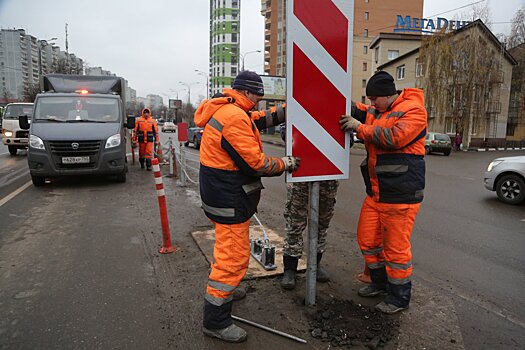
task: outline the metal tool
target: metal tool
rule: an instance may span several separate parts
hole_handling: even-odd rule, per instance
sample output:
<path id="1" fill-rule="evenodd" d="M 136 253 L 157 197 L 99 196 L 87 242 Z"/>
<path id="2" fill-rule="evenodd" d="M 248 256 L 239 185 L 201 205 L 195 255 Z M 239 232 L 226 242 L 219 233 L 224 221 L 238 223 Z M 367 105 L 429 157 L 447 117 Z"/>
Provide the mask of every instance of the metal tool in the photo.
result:
<path id="1" fill-rule="evenodd" d="M 275 246 L 270 244 L 269 238 L 264 227 L 256 215 L 254 214 L 253 216 L 261 227 L 264 235 L 264 239 L 252 239 L 250 242 L 250 254 L 262 265 L 265 270 L 273 270 L 277 268 L 275 261 Z"/>
<path id="2" fill-rule="evenodd" d="M 231 314 L 232 319 L 257 327 L 262 329 L 282 336 L 302 343 L 307 343 L 307 341 L 303 339 L 297 337 L 268 327 L 239 317 L 232 315 Z"/>

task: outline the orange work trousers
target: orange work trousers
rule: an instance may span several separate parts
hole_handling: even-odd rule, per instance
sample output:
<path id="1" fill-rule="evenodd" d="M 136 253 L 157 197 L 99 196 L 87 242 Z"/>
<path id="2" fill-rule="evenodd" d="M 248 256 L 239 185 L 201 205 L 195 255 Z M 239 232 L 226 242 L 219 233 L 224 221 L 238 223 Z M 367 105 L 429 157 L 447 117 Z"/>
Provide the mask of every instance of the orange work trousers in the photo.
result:
<path id="1" fill-rule="evenodd" d="M 397 285 L 401 285 L 409 282 L 412 274 L 412 259 L 410 239 L 411 234 L 416 217 L 420 207 L 420 203 L 414 204 L 396 204 L 377 202 L 373 200 L 370 196 L 367 196 L 362 205 L 357 231 L 357 237 L 359 245 L 367 265 L 371 269 L 376 269 L 381 268 L 386 265 L 386 271 L 388 278 L 388 282 Z"/>
<path id="2" fill-rule="evenodd" d="M 153 157 L 153 142 L 147 142 L 145 143 L 139 143 L 139 158 L 148 159 L 152 159 Z"/>
<path id="3" fill-rule="evenodd" d="M 235 288 L 239 286 L 248 269 L 250 254 L 250 248 L 249 233 L 250 219 L 244 222 L 237 224 L 224 224 L 213 222 L 215 226 L 215 232 L 214 261 L 211 265 L 211 272 L 209 277 L 205 299 L 213 305 L 220 306 L 233 300 L 232 294 Z"/>

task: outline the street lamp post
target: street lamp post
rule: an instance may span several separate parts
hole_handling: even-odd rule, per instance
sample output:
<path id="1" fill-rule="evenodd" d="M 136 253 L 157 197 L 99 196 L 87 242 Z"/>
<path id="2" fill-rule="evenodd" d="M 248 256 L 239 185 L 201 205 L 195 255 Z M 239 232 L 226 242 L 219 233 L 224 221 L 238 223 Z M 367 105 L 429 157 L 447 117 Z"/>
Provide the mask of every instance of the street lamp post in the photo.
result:
<path id="1" fill-rule="evenodd" d="M 245 69 L 245 58 L 248 54 L 255 53 L 259 53 L 262 51 L 260 50 L 252 50 L 254 51 L 249 51 L 243 54 L 241 52 L 240 56 L 241 54 L 242 64 L 242 71 L 246 70 Z"/>
<path id="2" fill-rule="evenodd" d="M 209 75 L 204 72 L 197 69 L 195 69 L 195 73 L 196 72 L 200 75 L 204 76 L 206 79 L 206 98 L 209 99 Z"/>
<path id="3" fill-rule="evenodd" d="M 180 81 L 179 82 L 179 83 L 187 87 L 188 91 L 188 103 L 190 106 L 191 102 L 191 86 L 198 84 L 199 84 L 199 82 L 187 83 Z"/>

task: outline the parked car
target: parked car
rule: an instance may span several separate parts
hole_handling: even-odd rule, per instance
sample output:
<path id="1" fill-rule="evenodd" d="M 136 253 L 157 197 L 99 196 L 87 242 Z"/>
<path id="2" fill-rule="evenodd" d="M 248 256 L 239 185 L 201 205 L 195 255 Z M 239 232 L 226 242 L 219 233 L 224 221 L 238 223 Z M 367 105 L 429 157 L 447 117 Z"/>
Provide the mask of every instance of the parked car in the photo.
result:
<path id="1" fill-rule="evenodd" d="M 166 122 L 162 125 L 161 130 L 163 132 L 176 132 L 177 129 L 176 128 L 175 124 L 172 122 Z"/>
<path id="2" fill-rule="evenodd" d="M 488 166 L 487 170 L 484 175 L 484 182 L 485 188 L 491 191 L 495 191 L 499 199 L 504 202 L 510 204 L 519 204 L 525 200 L 525 156 L 516 156 L 512 157 L 503 157 L 494 159 Z"/>
<path id="3" fill-rule="evenodd" d="M 430 132 L 426 135 L 425 146 L 425 150 L 427 155 L 433 152 L 437 152 L 442 153 L 446 156 L 450 155 L 452 148 L 452 144 L 449 136 L 445 134 L 434 132 Z"/>
<path id="4" fill-rule="evenodd" d="M 204 129 L 200 127 L 190 127 L 192 128 L 188 128 L 188 141 L 184 145 L 188 147 L 190 143 L 193 143 L 193 145 L 195 149 L 199 149 L 202 137 L 203 131 Z"/>

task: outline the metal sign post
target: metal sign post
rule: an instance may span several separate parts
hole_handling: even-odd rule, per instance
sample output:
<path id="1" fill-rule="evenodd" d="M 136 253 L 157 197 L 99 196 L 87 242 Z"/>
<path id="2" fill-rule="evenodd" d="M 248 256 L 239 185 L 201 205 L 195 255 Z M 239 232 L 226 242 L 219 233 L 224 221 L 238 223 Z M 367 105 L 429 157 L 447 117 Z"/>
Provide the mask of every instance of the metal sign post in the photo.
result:
<path id="1" fill-rule="evenodd" d="M 180 142 L 181 162 L 181 185 L 182 187 L 186 186 L 186 182 L 185 163 L 185 147 L 182 142 L 181 144 Z"/>
<path id="2" fill-rule="evenodd" d="M 320 185 L 318 181 L 309 183 L 309 209 L 308 232 L 308 255 L 307 266 L 306 289 L 307 287 L 305 302 L 306 306 L 313 306 L 316 302 L 316 286 L 317 264 L 317 256 L 319 213 L 319 191 Z"/>

